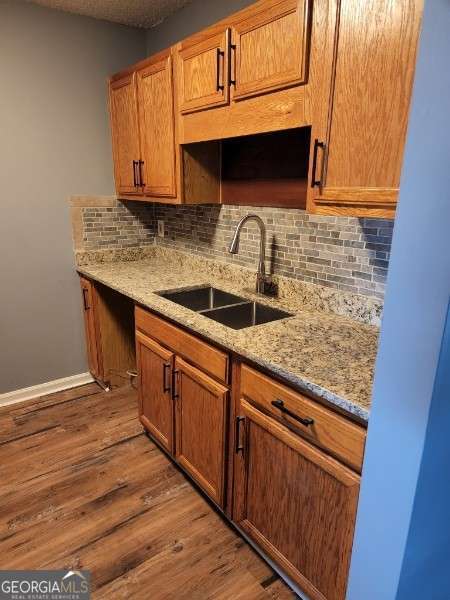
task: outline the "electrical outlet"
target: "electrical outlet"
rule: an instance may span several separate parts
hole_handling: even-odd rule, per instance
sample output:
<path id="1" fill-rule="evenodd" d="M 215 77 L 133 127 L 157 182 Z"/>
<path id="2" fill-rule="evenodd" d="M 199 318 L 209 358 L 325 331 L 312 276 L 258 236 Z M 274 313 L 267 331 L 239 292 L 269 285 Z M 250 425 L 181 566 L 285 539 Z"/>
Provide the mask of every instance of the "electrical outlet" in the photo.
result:
<path id="1" fill-rule="evenodd" d="M 165 233 L 165 229 L 164 222 L 163 220 L 158 220 L 157 222 L 158 232 L 158 236 L 160 237 L 164 237 Z"/>

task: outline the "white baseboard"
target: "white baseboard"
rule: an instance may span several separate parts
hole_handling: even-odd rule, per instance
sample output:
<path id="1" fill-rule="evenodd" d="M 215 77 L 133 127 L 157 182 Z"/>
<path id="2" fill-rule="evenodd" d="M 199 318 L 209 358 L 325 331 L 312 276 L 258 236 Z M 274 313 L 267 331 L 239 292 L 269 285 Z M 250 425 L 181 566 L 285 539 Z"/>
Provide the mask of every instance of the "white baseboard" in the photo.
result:
<path id="1" fill-rule="evenodd" d="M 50 394 L 90 383 L 94 381 L 94 379 L 90 373 L 83 373 L 55 380 L 41 384 L 5 393 L 0 395 L 0 406 L 4 406 L 13 404 L 36 398 L 41 396 Z"/>

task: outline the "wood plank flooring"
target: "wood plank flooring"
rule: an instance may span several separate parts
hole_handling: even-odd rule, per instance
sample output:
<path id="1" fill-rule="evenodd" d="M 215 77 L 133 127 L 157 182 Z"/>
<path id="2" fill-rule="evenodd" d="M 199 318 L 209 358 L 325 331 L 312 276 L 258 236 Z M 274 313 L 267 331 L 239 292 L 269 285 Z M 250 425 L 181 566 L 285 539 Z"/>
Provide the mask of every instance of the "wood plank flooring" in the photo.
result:
<path id="1" fill-rule="evenodd" d="M 289 600 L 297 597 L 259 556 L 233 530 L 164 454 L 146 437 L 138 420 L 136 391 L 127 387 L 106 394 L 96 383 L 0 409 L 0 569 L 76 568 L 90 570 L 95 599 L 176 600 Z"/>

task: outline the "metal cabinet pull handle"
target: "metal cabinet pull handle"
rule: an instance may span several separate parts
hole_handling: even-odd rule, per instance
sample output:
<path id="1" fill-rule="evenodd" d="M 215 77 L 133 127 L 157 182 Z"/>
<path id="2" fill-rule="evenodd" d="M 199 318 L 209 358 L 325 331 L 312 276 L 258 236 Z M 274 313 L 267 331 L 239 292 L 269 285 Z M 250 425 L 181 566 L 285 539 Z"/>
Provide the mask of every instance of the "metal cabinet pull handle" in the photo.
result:
<path id="1" fill-rule="evenodd" d="M 144 187 L 145 185 L 143 178 L 143 170 L 142 168 L 144 164 L 144 161 L 140 160 L 138 162 L 139 184 L 139 186 Z"/>
<path id="2" fill-rule="evenodd" d="M 223 91 L 224 87 L 223 82 L 222 84 L 220 80 L 221 70 L 221 58 L 224 58 L 225 54 L 220 48 L 217 48 L 217 74 L 216 87 L 217 91 Z"/>
<path id="3" fill-rule="evenodd" d="M 170 370 L 171 364 L 169 363 L 164 363 L 163 366 L 163 393 L 170 392 L 171 389 L 170 380 L 169 378 L 169 384 L 167 384 L 167 371 Z"/>
<path id="4" fill-rule="evenodd" d="M 284 402 L 278 399 L 271 402 L 272 405 L 277 408 L 283 413 L 288 415 L 299 422 L 306 427 L 314 425 L 314 420 L 310 418 L 301 418 L 291 411 L 284 406 Z"/>
<path id="5" fill-rule="evenodd" d="M 173 370 L 172 375 L 173 379 L 172 382 L 172 394 L 173 400 L 175 400 L 179 398 L 179 394 L 177 391 L 177 379 L 179 372 L 179 370 Z"/>
<path id="6" fill-rule="evenodd" d="M 311 187 L 318 187 L 316 186 L 322 187 L 322 174 L 320 179 L 316 179 L 317 161 L 318 150 L 320 147 L 323 151 L 325 148 L 325 143 L 315 139 L 314 146 L 313 158 L 312 175 Z"/>
<path id="7" fill-rule="evenodd" d="M 236 85 L 236 45 L 234 44 L 230 44 L 229 63 L 229 79 L 230 85 Z"/>
<path id="8" fill-rule="evenodd" d="M 90 307 L 88 301 L 88 292 L 87 288 L 83 288 L 82 291 L 83 296 L 83 300 L 84 310 L 89 310 Z"/>
<path id="9" fill-rule="evenodd" d="M 243 452 L 244 450 L 244 446 L 240 441 L 240 425 L 244 420 L 245 422 L 245 417 L 243 416 L 238 416 L 237 418 L 236 416 L 235 433 L 235 453 Z"/>
<path id="10" fill-rule="evenodd" d="M 134 187 L 137 187 L 137 178 L 136 167 L 138 163 L 138 161 L 133 160 L 133 177 Z"/>

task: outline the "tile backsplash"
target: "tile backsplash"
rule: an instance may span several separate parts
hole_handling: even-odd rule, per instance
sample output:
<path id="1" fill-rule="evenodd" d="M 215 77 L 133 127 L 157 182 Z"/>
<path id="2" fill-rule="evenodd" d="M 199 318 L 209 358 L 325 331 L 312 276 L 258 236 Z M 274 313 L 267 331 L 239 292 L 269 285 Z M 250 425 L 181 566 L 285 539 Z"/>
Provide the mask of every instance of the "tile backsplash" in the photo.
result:
<path id="1" fill-rule="evenodd" d="M 234 230 L 240 218 L 250 212 L 258 214 L 267 225 L 267 263 L 272 273 L 368 296 L 383 298 L 391 245 L 393 221 L 385 220 L 314 216 L 298 209 L 262 208 L 239 206 L 177 206 L 155 205 L 155 218 L 165 220 L 165 238 L 155 238 L 159 244 L 221 260 L 256 268 L 256 262 L 259 255 L 259 232 L 256 224 L 250 222 L 242 231 L 239 255 L 229 255 L 228 248 Z"/>
<path id="2" fill-rule="evenodd" d="M 298 209 L 260 208 L 241 206 L 175 206 L 134 202 L 122 202 L 112 199 L 97 207 L 94 200 L 81 208 L 79 246 L 83 250 L 118 249 L 157 244 L 227 262 L 255 268 L 259 252 L 259 233 L 256 225 L 250 222 L 242 232 L 239 255 L 229 255 L 228 247 L 239 218 L 250 212 L 258 214 L 267 225 L 267 266 L 272 273 L 341 290 L 383 299 L 391 246 L 393 222 L 388 220 L 314 216 Z M 165 235 L 162 239 L 156 235 L 158 219 L 164 220 Z"/>
<path id="3" fill-rule="evenodd" d="M 155 232 L 155 223 L 153 207 L 141 202 L 131 202 L 123 203 L 114 201 L 112 206 L 94 207 L 85 207 L 82 211 L 83 234 L 84 248 L 88 250 L 93 250 L 111 248 L 127 248 L 149 244 L 153 244 Z"/>

